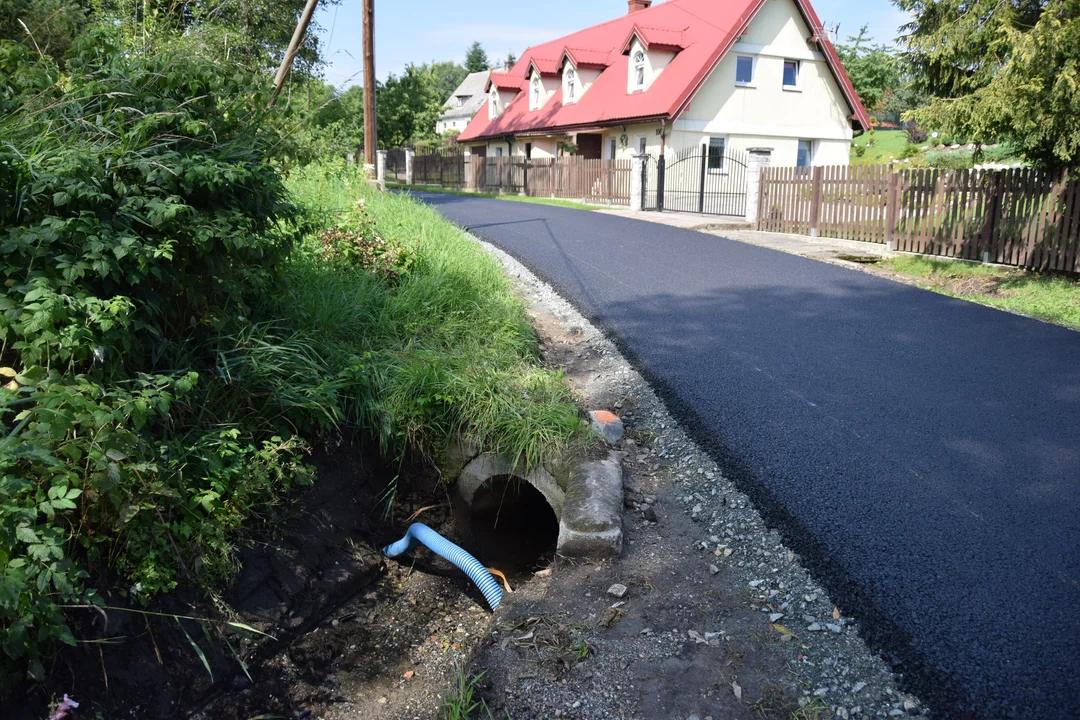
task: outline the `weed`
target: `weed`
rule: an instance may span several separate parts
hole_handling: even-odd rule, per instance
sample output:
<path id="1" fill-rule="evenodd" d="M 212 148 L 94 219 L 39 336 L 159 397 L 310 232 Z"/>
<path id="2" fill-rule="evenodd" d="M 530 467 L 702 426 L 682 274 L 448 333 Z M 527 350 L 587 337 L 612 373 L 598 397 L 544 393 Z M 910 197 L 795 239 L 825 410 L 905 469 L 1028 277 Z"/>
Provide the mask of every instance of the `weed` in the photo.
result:
<path id="1" fill-rule="evenodd" d="M 458 665 L 454 670 L 450 693 L 444 700 L 441 711 L 444 720 L 470 720 L 475 712 L 482 710 L 487 718 L 492 718 L 491 713 L 484 702 L 475 698 L 477 686 L 485 675 L 486 670 L 470 677 L 462 665 Z"/>
<path id="2" fill-rule="evenodd" d="M 791 713 L 790 720 L 823 720 L 831 715 L 830 709 L 828 705 L 819 698 L 814 698 L 806 704 Z"/>

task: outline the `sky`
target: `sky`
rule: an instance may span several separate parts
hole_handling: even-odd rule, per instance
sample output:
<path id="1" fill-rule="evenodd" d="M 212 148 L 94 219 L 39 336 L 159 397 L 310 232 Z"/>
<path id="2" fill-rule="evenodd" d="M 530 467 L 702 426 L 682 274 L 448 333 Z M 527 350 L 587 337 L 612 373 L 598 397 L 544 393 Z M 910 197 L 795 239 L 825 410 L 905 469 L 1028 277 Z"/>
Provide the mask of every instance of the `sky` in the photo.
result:
<path id="1" fill-rule="evenodd" d="M 400 74 L 409 63 L 451 60 L 462 62 L 470 42 L 480 40 L 492 62 L 503 59 L 510 50 L 519 57 L 525 49 L 591 25 L 606 21 L 627 12 L 627 0 L 548 0 L 524 13 L 517 10 L 530 5 L 502 0 L 375 0 L 376 75 L 382 81 L 391 73 Z M 315 20 L 330 63 L 325 72 L 325 80 L 340 88 L 362 83 L 362 25 L 360 0 L 342 0 L 338 5 L 318 9 Z M 889 43 L 898 35 L 906 16 L 888 0 L 811 0 L 825 27 L 839 25 L 840 40 L 857 33 L 860 27 L 867 24 L 869 35 L 876 41 Z"/>

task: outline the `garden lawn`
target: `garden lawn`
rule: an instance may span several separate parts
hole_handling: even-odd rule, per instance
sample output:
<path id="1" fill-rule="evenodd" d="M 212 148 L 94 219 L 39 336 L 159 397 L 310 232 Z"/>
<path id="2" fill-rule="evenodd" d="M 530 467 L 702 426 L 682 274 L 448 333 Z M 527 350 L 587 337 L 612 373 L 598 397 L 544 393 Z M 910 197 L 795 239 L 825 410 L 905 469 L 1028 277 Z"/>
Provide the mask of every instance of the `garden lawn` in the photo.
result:
<path id="1" fill-rule="evenodd" d="M 894 158 L 899 159 L 908 142 L 906 132 L 901 130 L 891 130 L 889 131 L 877 131 L 873 134 L 865 133 L 854 139 L 852 145 L 851 163 L 860 165 L 869 164 L 883 164 Z M 858 157 L 855 152 L 856 147 L 866 147 L 866 152 L 862 157 Z M 872 146 L 867 146 L 870 141 L 874 142 Z"/>
<path id="2" fill-rule="evenodd" d="M 951 296 L 1018 313 L 1080 330 L 1080 281 L 1060 275 L 1050 275 L 972 263 L 915 256 L 899 256 L 877 263 L 875 267 L 914 278 L 919 286 Z"/>

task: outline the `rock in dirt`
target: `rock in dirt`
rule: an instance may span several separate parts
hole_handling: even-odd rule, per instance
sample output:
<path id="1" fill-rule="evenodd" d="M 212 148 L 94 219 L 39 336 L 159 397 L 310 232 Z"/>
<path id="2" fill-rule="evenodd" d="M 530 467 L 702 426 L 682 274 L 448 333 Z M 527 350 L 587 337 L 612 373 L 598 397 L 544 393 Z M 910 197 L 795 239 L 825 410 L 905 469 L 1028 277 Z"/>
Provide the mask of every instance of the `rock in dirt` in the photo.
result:
<path id="1" fill-rule="evenodd" d="M 614 445 L 618 443 L 622 438 L 624 434 L 624 426 L 622 420 L 617 416 L 611 412 L 594 410 L 589 412 L 590 417 L 592 421 L 592 430 L 605 439 L 609 444 Z"/>
<path id="2" fill-rule="evenodd" d="M 628 586 L 618 583 L 617 583 L 612 585 L 608 588 L 607 593 L 612 596 L 620 599 L 625 597 L 628 592 Z"/>

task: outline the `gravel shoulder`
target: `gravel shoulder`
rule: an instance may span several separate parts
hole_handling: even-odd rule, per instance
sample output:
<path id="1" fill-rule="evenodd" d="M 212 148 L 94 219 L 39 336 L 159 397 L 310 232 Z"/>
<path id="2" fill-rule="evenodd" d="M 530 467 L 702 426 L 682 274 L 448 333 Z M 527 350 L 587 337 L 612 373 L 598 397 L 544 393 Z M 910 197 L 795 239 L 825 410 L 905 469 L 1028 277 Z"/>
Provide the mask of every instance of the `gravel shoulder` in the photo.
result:
<path id="1" fill-rule="evenodd" d="M 608 339 L 556 293 L 511 256 L 485 242 L 517 284 L 542 342 L 545 363 L 564 370 L 585 408 L 613 410 L 625 421 L 628 436 L 618 445 L 624 456 L 627 489 L 626 542 L 622 557 L 613 563 L 579 564 L 557 561 L 549 576 L 537 578 L 509 596 L 494 618 L 490 635 L 468 666 L 471 675 L 483 674 L 477 686 L 494 716 L 518 718 L 881 718 L 922 714 L 920 700 L 899 690 L 900 677 L 868 649 L 845 609 L 836 605 L 743 495 L 680 427 L 651 388 Z M 613 585 L 623 585 L 627 593 L 619 598 L 609 592 Z"/>

